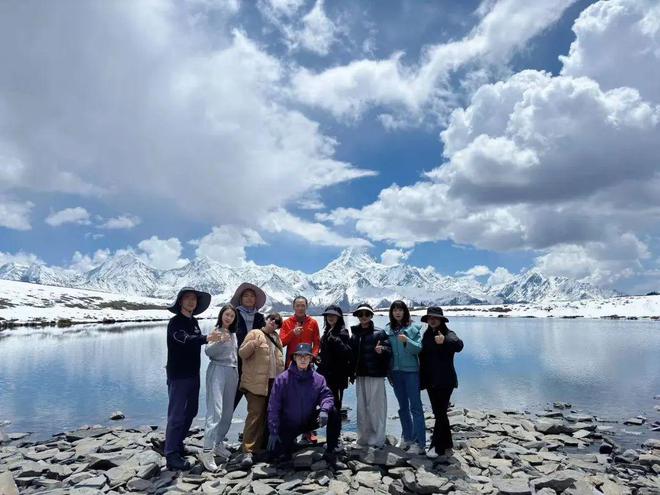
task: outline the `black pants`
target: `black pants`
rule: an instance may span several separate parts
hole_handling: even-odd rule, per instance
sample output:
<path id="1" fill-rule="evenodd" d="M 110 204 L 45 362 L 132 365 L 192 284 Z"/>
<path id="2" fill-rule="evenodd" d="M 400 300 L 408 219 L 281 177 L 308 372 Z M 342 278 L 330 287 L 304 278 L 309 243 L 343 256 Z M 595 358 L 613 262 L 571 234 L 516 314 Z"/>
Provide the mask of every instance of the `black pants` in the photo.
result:
<path id="1" fill-rule="evenodd" d="M 284 455 L 288 457 L 293 453 L 296 437 L 304 433 L 315 430 L 319 427 L 319 410 L 316 410 L 311 418 L 302 424 L 297 425 L 284 423 L 280 425 L 279 435 L 280 441 L 277 445 L 275 452 L 273 453 L 276 457 Z"/>
<path id="2" fill-rule="evenodd" d="M 440 453 L 447 449 L 453 448 L 453 444 L 450 425 L 447 413 L 453 388 L 429 388 L 427 391 L 435 418 L 434 430 L 431 441 L 431 447 L 435 448 L 436 452 Z"/>
<path id="3" fill-rule="evenodd" d="M 197 376 L 188 378 L 171 378 L 167 380 L 169 398 L 165 445 L 165 454 L 168 455 L 176 452 L 183 454 L 184 448 L 183 443 L 188 433 L 194 419 L 198 412 L 198 405 L 200 386 L 200 379 L 198 374 Z"/>
<path id="4" fill-rule="evenodd" d="M 338 446 L 339 438 L 341 431 L 341 412 L 344 389 L 337 385 L 333 384 L 328 384 L 329 387 L 333 394 L 335 407 L 329 415 L 327 429 L 327 448 L 329 451 L 336 448 Z"/>

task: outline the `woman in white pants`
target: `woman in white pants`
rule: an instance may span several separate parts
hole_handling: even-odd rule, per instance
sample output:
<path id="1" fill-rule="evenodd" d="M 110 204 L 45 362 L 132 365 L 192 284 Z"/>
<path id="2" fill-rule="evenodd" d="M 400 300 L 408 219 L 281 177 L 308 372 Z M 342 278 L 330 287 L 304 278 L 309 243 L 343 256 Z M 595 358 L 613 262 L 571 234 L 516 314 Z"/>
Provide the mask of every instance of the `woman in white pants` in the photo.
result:
<path id="1" fill-rule="evenodd" d="M 236 311 L 231 304 L 227 304 L 221 308 L 215 329 L 221 333 L 221 341 L 207 345 L 205 351 L 210 360 L 206 376 L 206 419 L 204 441 L 204 450 L 199 459 L 208 471 L 215 471 L 219 468 L 215 462 L 215 456 L 227 459 L 231 454 L 223 442 L 230 427 L 234 409 L 234 402 L 238 385 L 238 355 L 236 329 Z"/>

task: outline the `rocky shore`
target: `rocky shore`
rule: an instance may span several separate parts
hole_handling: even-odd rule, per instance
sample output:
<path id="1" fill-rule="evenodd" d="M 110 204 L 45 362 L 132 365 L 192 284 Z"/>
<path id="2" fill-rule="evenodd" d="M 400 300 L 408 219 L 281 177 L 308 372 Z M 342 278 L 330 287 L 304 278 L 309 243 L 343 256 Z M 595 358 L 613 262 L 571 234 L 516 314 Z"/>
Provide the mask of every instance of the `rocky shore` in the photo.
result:
<path id="1" fill-rule="evenodd" d="M 277 465 L 261 462 L 246 466 L 236 444 L 231 446 L 232 456 L 216 473 L 204 472 L 195 455 L 201 448 L 202 432 L 196 429 L 188 439 L 189 459 L 196 463 L 191 471 L 182 473 L 167 471 L 160 450 L 164 433 L 154 425 L 136 428 L 94 426 L 55 435 L 49 441 L 31 442 L 26 434 L 1 434 L 0 439 L 0 494 L 104 494 L 135 493 L 162 494 L 187 493 L 226 494 L 254 493 L 258 495 L 283 494 L 402 494 L 406 493 L 503 494 L 518 495 L 531 494 L 608 495 L 629 494 L 648 495 L 660 493 L 660 439 L 648 439 L 636 449 L 621 449 L 611 437 L 608 425 L 600 423 L 593 416 L 571 412 L 558 403 L 558 408 L 533 415 L 515 411 L 498 412 L 455 409 L 450 412 L 455 442 L 454 451 L 436 459 L 410 455 L 394 446 L 397 439 L 389 436 L 386 446 L 380 449 L 357 447 L 354 433 L 343 434 L 343 452 L 333 467 L 323 460 L 323 446 L 301 446 L 290 463 Z M 433 420 L 427 414 L 427 428 L 432 429 Z"/>

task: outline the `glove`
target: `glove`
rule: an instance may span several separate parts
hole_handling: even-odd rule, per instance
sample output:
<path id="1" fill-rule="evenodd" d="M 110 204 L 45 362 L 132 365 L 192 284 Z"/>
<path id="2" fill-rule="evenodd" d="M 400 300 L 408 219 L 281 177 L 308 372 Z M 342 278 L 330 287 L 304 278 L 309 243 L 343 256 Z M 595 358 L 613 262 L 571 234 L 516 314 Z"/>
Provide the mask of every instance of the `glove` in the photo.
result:
<path id="1" fill-rule="evenodd" d="M 280 441 L 280 439 L 278 435 L 270 435 L 268 441 L 267 446 L 267 450 L 271 452 L 275 451 L 277 445 Z"/>
<path id="2" fill-rule="evenodd" d="M 328 421 L 328 412 L 324 411 L 321 411 L 319 415 L 319 425 L 320 427 L 324 427 L 327 425 Z"/>

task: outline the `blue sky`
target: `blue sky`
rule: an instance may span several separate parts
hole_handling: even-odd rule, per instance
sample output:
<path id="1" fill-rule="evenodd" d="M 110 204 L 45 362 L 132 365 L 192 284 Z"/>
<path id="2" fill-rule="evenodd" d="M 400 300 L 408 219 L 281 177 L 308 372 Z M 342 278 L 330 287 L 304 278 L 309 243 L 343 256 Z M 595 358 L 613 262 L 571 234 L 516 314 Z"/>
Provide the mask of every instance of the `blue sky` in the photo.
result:
<path id="1" fill-rule="evenodd" d="M 494 0 L 472 1 L 191 0 L 136 2 L 7 3 L 0 6 L 0 57 L 7 68 L 0 76 L 0 262 L 39 260 L 48 264 L 87 270 L 121 250 L 131 249 L 157 268 L 173 268 L 201 255 L 227 263 L 272 263 L 309 272 L 320 269 L 346 247 L 365 246 L 378 259 L 436 267 L 441 273 L 499 280 L 531 268 L 636 293 L 658 289 L 660 90 L 651 82 L 660 78 L 660 7 L 653 1 Z"/>

